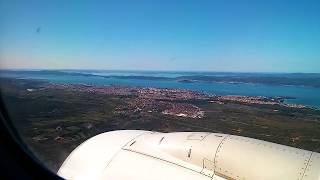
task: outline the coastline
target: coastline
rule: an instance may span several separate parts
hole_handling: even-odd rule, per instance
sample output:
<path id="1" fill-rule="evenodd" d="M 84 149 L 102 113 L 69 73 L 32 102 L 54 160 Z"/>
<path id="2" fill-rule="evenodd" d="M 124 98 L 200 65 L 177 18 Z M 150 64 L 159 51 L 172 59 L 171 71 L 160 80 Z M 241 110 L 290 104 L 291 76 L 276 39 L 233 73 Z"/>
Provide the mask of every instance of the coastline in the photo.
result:
<path id="1" fill-rule="evenodd" d="M 228 95 L 255 96 L 273 97 L 278 96 L 286 96 L 296 98 L 294 99 L 287 99 L 285 102 L 289 104 L 301 104 L 309 108 L 320 109 L 320 88 L 309 86 L 302 86 L 296 84 L 307 83 L 310 85 L 310 81 L 314 80 L 315 86 L 320 80 L 320 74 L 300 74 L 294 73 L 290 74 L 286 73 L 282 74 L 272 73 L 229 73 L 207 72 L 166 72 L 140 71 L 136 72 L 126 71 L 110 71 L 106 70 L 100 71 L 78 70 L 47 70 L 29 71 L 25 70 L 13 71 L 4 71 L 0 71 L 0 76 L 4 77 L 48 80 L 48 82 L 57 83 L 79 84 L 80 83 L 92 85 L 110 85 L 138 87 L 172 88 L 175 89 L 187 89 L 193 91 L 202 92 L 211 95 L 219 95 L 223 96 Z M 274 84 L 268 84 L 267 82 L 273 79 L 273 77 L 280 78 L 281 82 Z M 290 80 L 291 84 L 294 83 L 296 85 L 282 85 L 285 84 L 290 84 L 282 81 Z M 249 80 L 253 80 L 253 82 L 241 82 L 246 79 Z M 178 80 L 187 80 L 182 82 Z M 237 81 L 233 81 L 236 77 Z M 94 73 L 101 73 L 98 75 Z"/>
<path id="2" fill-rule="evenodd" d="M 245 104 L 272 105 L 277 105 L 285 107 L 294 108 L 308 108 L 310 107 L 301 104 L 287 103 L 286 102 L 287 99 L 295 99 L 294 97 L 278 96 L 273 97 L 257 96 L 230 95 L 211 95 L 200 92 L 183 89 L 164 88 L 144 87 L 121 86 L 111 85 L 103 85 L 103 86 L 84 84 L 63 84 L 51 83 L 47 88 L 66 89 L 76 91 L 88 92 L 93 93 L 98 93 L 114 95 L 132 95 L 141 96 L 143 92 L 146 99 L 155 99 L 156 96 L 159 99 L 165 99 L 173 95 L 169 94 L 174 92 L 175 96 L 171 97 L 170 100 L 206 100 L 211 102 L 222 103 L 226 101 L 237 102 Z"/>

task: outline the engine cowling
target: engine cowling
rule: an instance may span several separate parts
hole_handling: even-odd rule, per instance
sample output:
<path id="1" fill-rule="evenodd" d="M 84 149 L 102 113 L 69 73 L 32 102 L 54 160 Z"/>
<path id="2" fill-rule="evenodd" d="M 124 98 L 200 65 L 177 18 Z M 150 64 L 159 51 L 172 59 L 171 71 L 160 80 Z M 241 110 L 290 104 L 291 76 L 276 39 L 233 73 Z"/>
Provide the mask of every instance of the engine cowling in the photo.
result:
<path id="1" fill-rule="evenodd" d="M 204 132 L 185 132 L 167 133 L 133 130 L 123 130 L 103 133 L 91 138 L 80 145 L 70 154 L 57 173 L 67 179 L 218 179 L 244 179 L 248 180 L 267 179 L 275 179 L 320 180 L 320 154 L 315 152 L 295 148 L 245 137 L 224 134 Z"/>

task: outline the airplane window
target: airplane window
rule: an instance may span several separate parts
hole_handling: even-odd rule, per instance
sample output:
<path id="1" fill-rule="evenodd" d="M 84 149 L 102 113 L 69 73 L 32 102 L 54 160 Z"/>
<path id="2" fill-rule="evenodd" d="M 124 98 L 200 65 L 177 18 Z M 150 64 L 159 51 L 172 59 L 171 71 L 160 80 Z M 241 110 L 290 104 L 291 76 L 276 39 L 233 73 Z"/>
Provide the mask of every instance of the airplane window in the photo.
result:
<path id="1" fill-rule="evenodd" d="M 52 171 L 67 179 L 76 177 L 116 179 L 123 179 L 127 176 L 136 177 L 148 177 L 138 171 L 120 172 L 118 164 L 125 159 L 131 163 L 148 168 L 155 167 L 159 172 L 151 169 L 146 172 L 161 175 L 161 170 L 173 173 L 172 178 L 192 177 L 196 179 L 213 177 L 224 179 L 269 179 L 272 175 L 280 179 L 284 177 L 305 178 L 320 177 L 320 20 L 320 1 L 243 1 L 194 1 L 167 0 L 159 1 L 112 1 L 51 1 L 35 0 L 31 1 L 1 0 L 0 8 L 0 93 L 11 120 L 23 141 L 39 160 Z M 239 158 L 231 157 L 239 155 L 246 157 L 250 155 L 260 169 L 269 168 L 267 160 L 273 160 L 278 168 L 290 166 L 283 175 L 274 168 L 268 174 L 246 169 Z"/>

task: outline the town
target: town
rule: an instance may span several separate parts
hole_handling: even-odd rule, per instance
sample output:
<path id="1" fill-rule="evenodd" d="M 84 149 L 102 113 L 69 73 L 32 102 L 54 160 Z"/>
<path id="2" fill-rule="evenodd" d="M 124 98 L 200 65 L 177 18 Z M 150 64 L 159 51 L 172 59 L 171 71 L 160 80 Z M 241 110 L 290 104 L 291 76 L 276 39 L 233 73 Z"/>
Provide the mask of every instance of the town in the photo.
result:
<path id="1" fill-rule="evenodd" d="M 82 84 L 50 84 L 43 89 L 60 89 L 90 93 L 94 94 L 97 93 L 109 95 L 124 96 L 122 97 L 130 96 L 126 102 L 126 104 L 120 106 L 115 109 L 115 113 L 127 115 L 131 113 L 147 113 L 160 112 L 165 115 L 193 118 L 202 118 L 205 116 L 205 112 L 195 105 L 186 102 L 192 100 L 200 100 L 221 104 L 229 102 L 235 102 L 243 104 L 277 105 L 292 108 L 305 108 L 305 105 L 293 104 L 288 104 L 284 103 L 284 99 L 281 97 L 274 97 L 270 98 L 261 96 L 249 96 L 227 95 L 225 96 L 209 95 L 188 90 L 180 89 L 154 88 L 133 87 L 115 86 L 110 85 L 108 86 L 94 86 Z"/>

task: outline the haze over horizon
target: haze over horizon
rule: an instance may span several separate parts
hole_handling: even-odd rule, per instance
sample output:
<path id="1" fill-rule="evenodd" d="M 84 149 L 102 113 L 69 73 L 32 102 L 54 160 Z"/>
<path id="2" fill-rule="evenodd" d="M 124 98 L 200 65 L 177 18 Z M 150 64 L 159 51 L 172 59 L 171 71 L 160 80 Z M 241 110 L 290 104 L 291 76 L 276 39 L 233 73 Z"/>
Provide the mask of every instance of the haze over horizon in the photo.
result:
<path id="1" fill-rule="evenodd" d="M 34 71 L 53 71 L 60 72 L 58 71 L 67 72 L 82 72 L 87 73 L 92 71 L 93 72 L 116 72 L 120 73 L 122 72 L 127 73 L 125 72 L 131 73 L 129 72 L 136 73 L 148 73 L 146 74 L 153 73 L 205 73 L 202 75 L 206 75 L 206 72 L 208 76 L 211 73 L 215 73 L 219 74 L 223 73 L 227 73 L 234 74 L 232 73 L 247 74 L 311 74 L 320 75 L 320 72 L 280 72 L 262 71 L 258 72 L 254 71 L 220 71 L 200 70 L 162 70 L 142 69 L 137 70 L 135 69 L 83 69 L 79 69 L 51 68 L 4 68 L 0 67 L 0 71 L 15 71 L 19 72 Z M 118 75 L 121 76 L 128 76 L 126 75 Z M 133 75 L 136 76 L 140 76 L 138 75 Z"/>
<path id="2" fill-rule="evenodd" d="M 0 69 L 68 69 L 131 70 L 176 71 L 244 72 L 307 73 L 320 73 L 320 1 L 312 0 L 284 0 L 280 1 L 272 0 L 266 2 L 245 0 L 239 1 L 234 0 L 226 1 L 184 1 L 180 0 L 148 1 L 93 1 L 81 2 L 73 0 L 67 1 L 60 0 L 54 1 L 33 0 L 29 1 L 3 0 L 0 4 Z"/>

